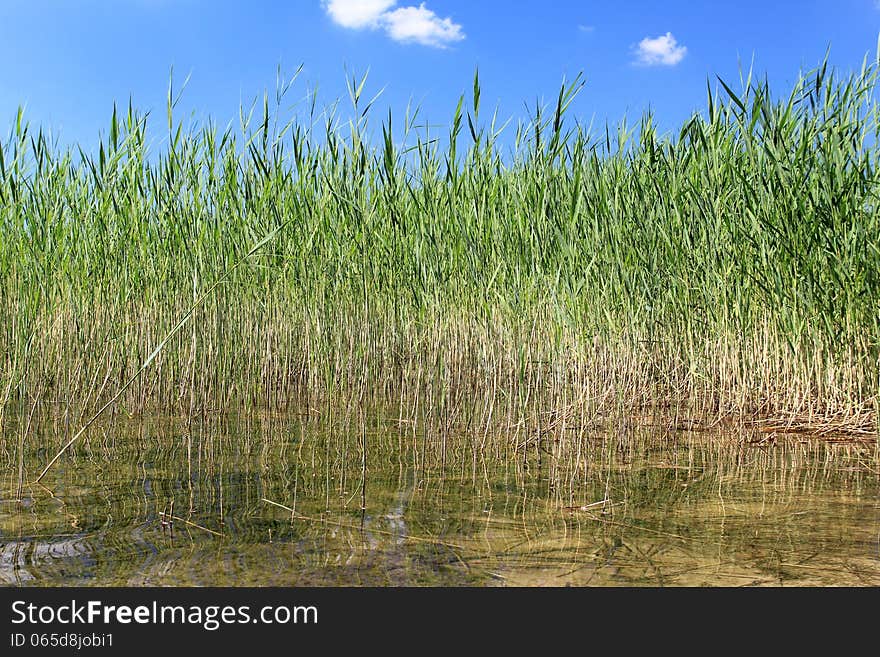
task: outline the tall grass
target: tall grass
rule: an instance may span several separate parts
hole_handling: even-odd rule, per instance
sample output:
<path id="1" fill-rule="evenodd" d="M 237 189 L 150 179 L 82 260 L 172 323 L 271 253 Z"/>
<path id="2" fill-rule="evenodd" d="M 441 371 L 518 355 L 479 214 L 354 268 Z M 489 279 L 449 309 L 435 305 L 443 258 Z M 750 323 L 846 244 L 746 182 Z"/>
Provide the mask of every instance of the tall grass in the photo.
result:
<path id="1" fill-rule="evenodd" d="M 350 110 L 308 108 L 286 123 L 268 101 L 242 110 L 239 127 L 187 124 L 174 119 L 175 94 L 169 88 L 168 111 L 156 148 L 144 114 L 114 107 L 109 130 L 96 147 L 61 148 L 18 114 L 0 157 L 0 409 L 45 401 L 82 415 L 110 399 L 204 292 L 219 283 L 117 405 L 125 411 L 190 413 L 247 408 L 344 412 L 353 403 L 390 405 L 403 419 L 486 432 L 499 426 L 535 429 L 582 427 L 611 413 L 764 420 L 796 426 L 875 431 L 880 380 L 880 222 L 877 208 L 878 112 L 875 102 L 876 63 L 844 77 L 824 65 L 802 76 L 789 95 L 775 97 L 766 81 L 745 79 L 735 92 L 724 81 L 708 91 L 707 107 L 670 135 L 659 134 L 649 113 L 635 125 L 591 131 L 566 112 L 582 81 L 562 85 L 558 99 L 523 122 L 506 128 L 480 108 L 480 80 L 455 109 L 447 135 L 420 129 L 417 110 L 374 123 L 364 80 L 350 80 Z M 269 234 L 273 237 L 246 261 L 232 268 Z M 277 106 L 290 85 L 279 86 Z"/>

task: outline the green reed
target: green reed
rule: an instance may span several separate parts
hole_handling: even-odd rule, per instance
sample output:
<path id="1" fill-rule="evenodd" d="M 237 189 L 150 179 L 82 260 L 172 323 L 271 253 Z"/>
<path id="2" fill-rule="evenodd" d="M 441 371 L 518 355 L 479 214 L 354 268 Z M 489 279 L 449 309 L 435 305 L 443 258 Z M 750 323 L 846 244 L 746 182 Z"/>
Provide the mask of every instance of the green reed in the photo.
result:
<path id="1" fill-rule="evenodd" d="M 173 116 L 178 95 L 169 87 L 167 120 L 152 137 L 152 117 L 114 106 L 108 132 L 95 147 L 62 148 L 18 113 L 0 157 L 0 408 L 46 400 L 82 415 L 109 401 L 188 312 L 193 315 L 117 403 L 121 411 L 199 412 L 252 407 L 345 413 L 346 403 L 390 405 L 406 420 L 486 432 L 497 426 L 516 427 L 527 446 L 535 429 L 585 427 L 610 413 L 774 420 L 790 425 L 876 431 L 880 362 L 880 226 L 877 209 L 878 112 L 874 97 L 878 64 L 867 62 L 860 72 L 844 76 L 824 64 L 801 77 L 788 96 L 773 95 L 766 80 L 744 79 L 736 92 L 723 81 L 708 89 L 707 106 L 672 134 L 659 134 L 649 113 L 633 124 L 592 130 L 570 117 L 569 104 L 584 85 L 580 77 L 563 85 L 556 100 L 513 127 L 481 111 L 479 78 L 455 109 L 446 135 L 421 127 L 418 109 L 374 119 L 365 78 L 349 80 L 350 108 L 309 106 L 285 123 L 278 109 L 293 80 L 280 83 L 275 98 L 243 108 L 238 126 L 184 123 Z"/>

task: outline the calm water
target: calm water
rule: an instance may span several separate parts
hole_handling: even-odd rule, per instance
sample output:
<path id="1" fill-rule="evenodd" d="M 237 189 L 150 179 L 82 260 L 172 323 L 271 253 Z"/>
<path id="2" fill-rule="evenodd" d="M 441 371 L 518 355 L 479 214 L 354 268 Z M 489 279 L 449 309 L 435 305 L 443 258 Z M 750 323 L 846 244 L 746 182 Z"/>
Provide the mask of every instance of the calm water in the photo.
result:
<path id="1" fill-rule="evenodd" d="M 755 437 L 699 433 L 666 433 L 646 429 L 608 432 L 515 452 L 512 440 L 423 435 L 374 420 L 365 431 L 335 429 L 293 420 L 226 420 L 194 425 L 159 419 L 99 428 L 38 485 L 19 486 L 20 475 L 32 479 L 67 436 L 64 424 L 33 427 L 19 452 L 20 428 L 10 428 L 4 437 L 0 494 L 0 583 L 11 585 L 492 585 L 701 585 L 880 585 L 880 503 L 875 444 L 828 444 L 802 437 L 782 437 L 774 444 L 753 444 Z"/>

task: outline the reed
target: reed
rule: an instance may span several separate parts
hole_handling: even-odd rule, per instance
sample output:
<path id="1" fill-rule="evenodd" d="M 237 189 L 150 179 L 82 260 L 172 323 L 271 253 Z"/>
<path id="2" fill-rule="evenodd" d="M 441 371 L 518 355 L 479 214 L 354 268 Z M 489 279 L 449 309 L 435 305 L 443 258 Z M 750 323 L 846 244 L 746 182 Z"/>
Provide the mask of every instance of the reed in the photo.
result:
<path id="1" fill-rule="evenodd" d="M 867 60 L 860 72 L 844 76 L 824 64 L 802 76 L 788 95 L 775 96 L 766 80 L 743 79 L 738 93 L 723 81 L 708 89 L 707 106 L 672 134 L 659 134 L 649 113 L 636 124 L 591 130 L 567 114 L 583 80 L 563 84 L 556 101 L 513 127 L 481 112 L 479 78 L 454 111 L 447 135 L 421 127 L 418 109 L 374 122 L 365 78 L 350 80 L 350 110 L 311 103 L 285 122 L 279 109 L 293 81 L 280 83 L 275 99 L 242 110 L 239 126 L 185 123 L 173 116 L 177 97 L 170 86 L 161 146 L 153 148 L 146 115 L 114 107 L 109 128 L 96 147 L 64 148 L 18 114 L 0 153 L 0 413 L 44 401 L 84 420 L 110 400 L 117 412 L 195 413 L 248 409 L 337 413 L 353 405 L 392 407 L 402 422 L 486 434 L 500 427 L 513 430 L 517 445 L 539 446 L 546 431 L 583 429 L 613 414 L 766 422 L 778 427 L 876 432 L 880 382 L 880 216 L 877 211 L 878 155 L 877 62 Z"/>

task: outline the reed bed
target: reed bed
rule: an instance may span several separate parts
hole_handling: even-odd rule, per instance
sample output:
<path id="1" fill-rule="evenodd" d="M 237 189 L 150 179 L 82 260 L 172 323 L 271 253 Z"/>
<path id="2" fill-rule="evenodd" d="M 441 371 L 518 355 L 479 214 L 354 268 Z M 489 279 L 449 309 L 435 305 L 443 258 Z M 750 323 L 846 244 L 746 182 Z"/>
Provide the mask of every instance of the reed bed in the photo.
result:
<path id="1" fill-rule="evenodd" d="M 0 151 L 0 411 L 24 413 L 38 402 L 84 417 L 112 397 L 170 334 L 155 359 L 113 405 L 115 412 L 193 414 L 241 410 L 334 414 L 378 404 L 392 409 L 401 422 L 484 433 L 514 428 L 523 444 L 546 431 L 588 427 L 610 416 L 655 416 L 676 422 L 762 422 L 772 428 L 875 433 L 880 385 L 880 217 L 877 210 L 878 155 L 877 63 L 867 62 L 860 72 L 842 76 L 825 64 L 803 75 L 788 95 L 774 96 L 765 80 L 743 79 L 735 92 L 723 80 L 707 88 L 707 106 L 672 134 L 659 134 L 649 113 L 631 126 L 586 127 L 567 111 L 583 81 L 563 84 L 557 99 L 514 126 L 481 111 L 479 78 L 459 103 L 444 134 L 422 124 L 417 108 L 375 119 L 363 78 L 349 81 L 350 106 L 317 107 L 313 95 L 284 121 L 282 108 L 293 81 L 281 82 L 274 98 L 244 109 L 236 126 L 180 121 L 173 114 L 178 95 L 169 87 L 167 118 L 153 136 L 154 117 L 114 107 L 109 129 L 96 146 L 62 147 L 19 113 Z"/>

